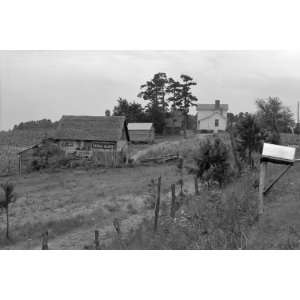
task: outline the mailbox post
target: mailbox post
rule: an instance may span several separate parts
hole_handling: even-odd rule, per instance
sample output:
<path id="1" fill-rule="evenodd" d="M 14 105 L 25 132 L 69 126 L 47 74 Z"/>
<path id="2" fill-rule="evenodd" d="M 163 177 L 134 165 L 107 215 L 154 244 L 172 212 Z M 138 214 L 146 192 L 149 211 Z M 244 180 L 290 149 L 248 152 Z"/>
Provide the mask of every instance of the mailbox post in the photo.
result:
<path id="1" fill-rule="evenodd" d="M 295 163 L 295 158 L 296 148 L 294 147 L 281 146 L 273 144 L 268 143 L 264 143 L 262 155 L 260 165 L 259 191 L 258 208 L 258 213 L 260 217 L 263 213 L 264 205 L 264 197 L 270 190 L 274 185 L 290 168 Z M 265 188 L 267 168 L 267 163 L 273 163 L 277 164 L 286 165 L 286 167 L 271 183 L 267 188 Z"/>

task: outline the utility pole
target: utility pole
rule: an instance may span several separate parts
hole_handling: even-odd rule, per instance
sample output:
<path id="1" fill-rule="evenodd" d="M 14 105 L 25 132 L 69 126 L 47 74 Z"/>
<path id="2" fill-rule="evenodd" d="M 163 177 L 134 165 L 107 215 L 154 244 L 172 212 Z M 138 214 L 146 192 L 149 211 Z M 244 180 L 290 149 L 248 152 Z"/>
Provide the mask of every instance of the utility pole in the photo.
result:
<path id="1" fill-rule="evenodd" d="M 298 100 L 297 105 L 297 121 L 295 131 L 295 133 L 299 135 L 300 133 L 300 103 Z"/>
<path id="2" fill-rule="evenodd" d="M 300 105 L 299 100 L 297 104 L 297 124 L 299 124 L 300 123 L 300 121 L 299 121 L 299 105 Z M 299 126 L 299 125 L 298 126 Z"/>
<path id="3" fill-rule="evenodd" d="M 2 118 L 3 114 L 2 109 L 2 93 L 1 78 L 1 72 L 0 75 L 0 132 L 2 129 Z"/>

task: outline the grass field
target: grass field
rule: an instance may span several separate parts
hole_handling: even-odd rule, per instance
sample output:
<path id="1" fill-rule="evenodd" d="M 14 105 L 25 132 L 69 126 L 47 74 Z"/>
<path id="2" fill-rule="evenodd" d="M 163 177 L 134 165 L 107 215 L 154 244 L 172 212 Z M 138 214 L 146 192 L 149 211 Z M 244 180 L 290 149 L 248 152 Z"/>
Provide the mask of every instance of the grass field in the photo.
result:
<path id="1" fill-rule="evenodd" d="M 300 163 L 294 165 L 282 179 L 275 185 L 271 191 L 265 198 L 265 209 L 263 217 L 257 225 L 253 229 L 249 241 L 249 249 L 300 249 Z M 285 167 L 273 165 L 268 168 L 268 176 L 269 180 L 277 174 Z"/>
<path id="2" fill-rule="evenodd" d="M 8 179 L 15 183 L 18 200 L 11 206 L 10 217 L 11 241 L 5 240 L 5 222 L 4 215 L 0 215 L 0 249 L 39 249 L 41 245 L 41 235 L 45 230 L 49 230 L 49 248 L 54 249 L 83 249 L 84 246 L 92 243 L 94 230 L 99 229 L 101 242 L 107 242 L 113 238 L 115 234 L 112 224 L 115 217 L 120 218 L 122 225 L 122 230 L 126 232 L 135 227 L 153 212 L 146 209 L 144 202 L 148 195 L 148 185 L 152 179 L 162 175 L 162 201 L 169 201 L 170 185 L 179 179 L 178 171 L 175 164 L 162 164 L 164 165 L 137 166 L 130 168 L 82 170 L 83 169 L 71 169 L 54 172 L 32 173 L 21 177 L 15 176 L 1 178 L 0 183 Z M 300 164 L 297 164 L 280 180 L 266 198 L 264 216 L 252 229 L 248 237 L 248 249 L 300 249 Z M 196 141 L 194 140 L 178 140 L 174 138 L 167 140 L 159 139 L 163 144 L 155 145 L 147 155 L 159 154 L 170 149 L 175 146 L 185 152 L 187 142 Z M 188 193 L 193 193 L 193 179 L 190 175 L 184 174 L 185 189 Z M 268 168 L 268 179 L 274 177 L 284 167 L 273 165 Z M 131 149 L 134 154 L 142 150 L 148 149 L 148 145 L 138 145 Z M 290 137 L 285 137 L 287 142 L 294 143 Z M 19 147 L 14 147 L 13 156 L 17 151 Z"/>
<path id="3" fill-rule="evenodd" d="M 41 234 L 48 229 L 50 233 L 50 245 L 58 249 L 63 249 L 83 248 L 84 244 L 90 240 L 93 230 L 102 228 L 109 224 L 111 228 L 112 220 L 116 217 L 122 219 L 132 217 L 132 220 L 138 219 L 147 212 L 144 204 L 144 200 L 148 192 L 148 185 L 152 179 L 162 175 L 162 194 L 168 193 L 171 184 L 178 180 L 176 165 L 164 165 L 162 166 L 138 166 L 134 168 L 102 169 L 85 171 L 81 170 L 67 170 L 54 173 L 34 173 L 26 176 L 10 178 L 16 185 L 16 191 L 19 197 L 18 201 L 11 206 L 11 229 L 13 242 L 9 244 L 4 240 L 5 224 L 4 216 L 1 217 L 0 230 L 0 242 L 2 247 L 31 249 L 39 246 Z M 68 240 L 70 234 L 75 232 L 76 242 Z M 61 235 L 65 237 L 60 244 L 55 242 Z M 86 232 L 91 235 L 86 237 Z"/>

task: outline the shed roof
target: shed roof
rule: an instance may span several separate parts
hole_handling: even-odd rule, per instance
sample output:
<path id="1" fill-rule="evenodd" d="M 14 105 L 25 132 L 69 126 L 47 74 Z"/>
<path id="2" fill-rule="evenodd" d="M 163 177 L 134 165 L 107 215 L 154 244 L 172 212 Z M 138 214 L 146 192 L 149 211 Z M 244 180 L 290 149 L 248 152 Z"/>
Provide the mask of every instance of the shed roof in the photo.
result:
<path id="1" fill-rule="evenodd" d="M 129 139 L 127 125 L 124 116 L 73 116 L 67 115 L 69 116 L 63 116 L 56 131 L 55 136 L 56 139 L 84 140 L 111 141 L 117 141 L 122 139 L 123 129 L 125 129 L 126 137 L 128 141 Z"/>
<path id="2" fill-rule="evenodd" d="M 30 146 L 26 147 L 25 146 L 22 150 L 17 153 L 19 155 L 23 153 L 36 147 L 40 145 L 40 143 L 36 143 L 38 144 L 34 144 Z"/>
<path id="3" fill-rule="evenodd" d="M 216 110 L 215 108 L 215 104 L 198 104 L 197 109 L 197 111 L 212 111 Z M 220 104 L 220 110 L 227 111 L 229 109 L 228 104 Z"/>
<path id="4" fill-rule="evenodd" d="M 153 124 L 151 123 L 128 123 L 128 130 L 151 130 L 153 126 Z"/>

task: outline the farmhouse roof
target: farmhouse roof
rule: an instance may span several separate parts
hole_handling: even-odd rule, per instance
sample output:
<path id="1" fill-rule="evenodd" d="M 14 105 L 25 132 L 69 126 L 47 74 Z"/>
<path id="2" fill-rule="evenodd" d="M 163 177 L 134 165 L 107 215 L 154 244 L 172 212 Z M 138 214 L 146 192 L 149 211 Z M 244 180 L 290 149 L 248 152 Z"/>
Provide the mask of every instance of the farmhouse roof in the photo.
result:
<path id="1" fill-rule="evenodd" d="M 128 130 L 151 130 L 151 129 L 153 126 L 153 124 L 151 123 L 128 123 Z"/>
<path id="2" fill-rule="evenodd" d="M 197 109 L 197 111 L 215 111 L 216 109 L 215 104 L 198 104 Z M 229 109 L 228 104 L 220 104 L 220 110 L 227 111 Z"/>
<path id="3" fill-rule="evenodd" d="M 63 116 L 59 123 L 55 136 L 56 139 L 81 140 L 108 141 L 117 141 L 122 139 L 123 133 L 125 129 L 125 135 L 128 141 L 129 137 L 128 131 L 127 124 L 124 116 L 74 116 L 66 115 L 68 116 Z"/>

